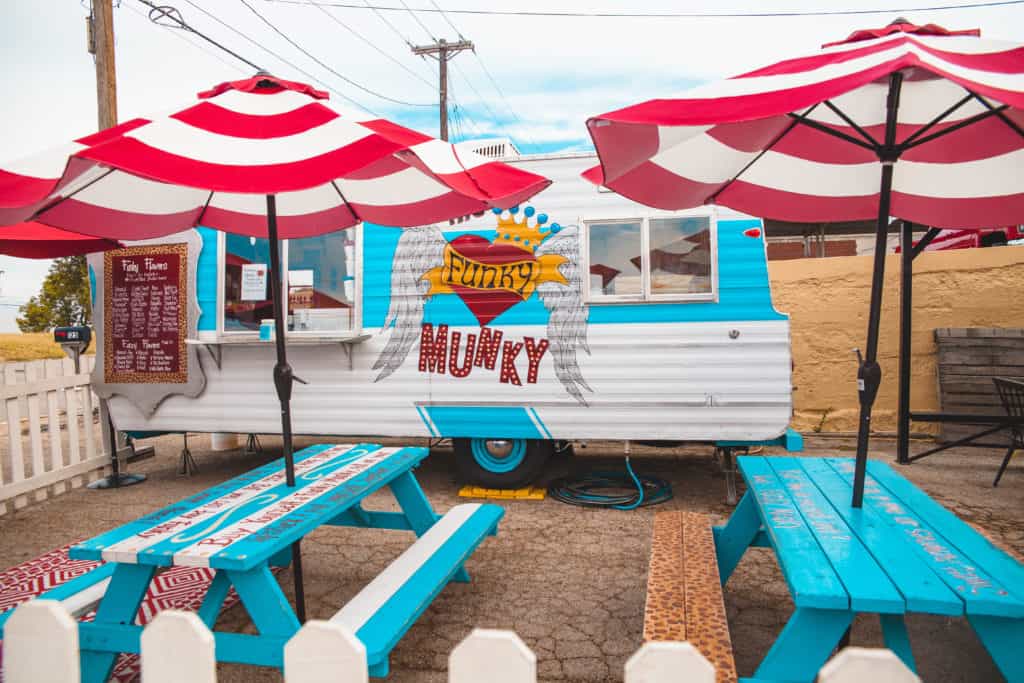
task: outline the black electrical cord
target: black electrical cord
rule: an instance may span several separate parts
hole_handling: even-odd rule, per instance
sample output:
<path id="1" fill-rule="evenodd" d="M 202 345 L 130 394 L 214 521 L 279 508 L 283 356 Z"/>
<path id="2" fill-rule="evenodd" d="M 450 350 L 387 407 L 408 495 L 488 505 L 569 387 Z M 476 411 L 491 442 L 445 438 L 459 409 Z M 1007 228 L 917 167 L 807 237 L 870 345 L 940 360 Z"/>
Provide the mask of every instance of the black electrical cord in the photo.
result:
<path id="1" fill-rule="evenodd" d="M 628 455 L 625 460 L 626 472 L 600 471 L 596 470 L 579 477 L 570 476 L 557 479 L 549 483 L 548 494 L 551 498 L 571 505 L 628 510 L 655 505 L 666 502 L 671 499 L 673 495 L 670 483 L 658 477 L 634 474 Z"/>

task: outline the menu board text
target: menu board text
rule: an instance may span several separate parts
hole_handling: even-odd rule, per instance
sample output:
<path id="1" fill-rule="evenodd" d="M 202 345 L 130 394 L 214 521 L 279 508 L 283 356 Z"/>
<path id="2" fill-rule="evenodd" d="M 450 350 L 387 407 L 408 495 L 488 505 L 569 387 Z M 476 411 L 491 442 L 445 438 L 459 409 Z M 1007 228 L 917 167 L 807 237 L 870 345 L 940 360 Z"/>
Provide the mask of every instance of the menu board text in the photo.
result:
<path id="1" fill-rule="evenodd" d="M 186 286 L 187 245 L 171 244 L 128 248 L 106 252 L 104 286 L 104 374 L 106 383 L 185 383 L 187 379 L 187 361 L 185 339 L 187 329 Z"/>

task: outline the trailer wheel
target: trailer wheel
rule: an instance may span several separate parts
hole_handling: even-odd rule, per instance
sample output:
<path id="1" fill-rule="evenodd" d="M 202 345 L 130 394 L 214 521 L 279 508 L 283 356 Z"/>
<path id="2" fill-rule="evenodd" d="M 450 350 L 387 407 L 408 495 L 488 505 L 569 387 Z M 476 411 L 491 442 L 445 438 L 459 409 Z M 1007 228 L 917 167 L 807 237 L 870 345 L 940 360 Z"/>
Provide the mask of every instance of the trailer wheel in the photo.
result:
<path id="1" fill-rule="evenodd" d="M 458 438 L 453 440 L 457 472 L 463 481 L 489 488 L 519 488 L 532 483 L 539 475 L 553 451 L 553 445 L 550 441 L 519 439 Z"/>

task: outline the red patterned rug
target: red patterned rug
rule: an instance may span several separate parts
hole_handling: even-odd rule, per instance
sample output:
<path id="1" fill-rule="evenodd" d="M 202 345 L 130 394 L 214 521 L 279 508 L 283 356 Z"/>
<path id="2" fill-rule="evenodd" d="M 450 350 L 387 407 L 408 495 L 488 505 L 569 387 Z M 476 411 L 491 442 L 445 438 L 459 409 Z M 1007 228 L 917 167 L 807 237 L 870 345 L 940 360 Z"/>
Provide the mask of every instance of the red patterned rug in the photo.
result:
<path id="1" fill-rule="evenodd" d="M 99 562 L 70 560 L 67 554 L 69 545 L 0 573 L 0 613 L 5 612 L 55 586 L 59 585 L 96 567 Z M 213 577 L 213 571 L 205 568 L 173 567 L 156 575 L 139 610 L 137 623 L 145 624 L 151 621 L 157 613 L 165 609 L 197 610 Z M 140 679 L 140 658 L 133 654 L 122 654 L 116 664 L 110 680 L 119 683 L 130 683 Z M 239 601 L 234 589 L 229 592 L 222 609 L 227 609 Z M 2 641 L 0 641 L 0 683 L 2 683 Z M 90 612 L 82 620 L 91 620 L 94 614 Z"/>

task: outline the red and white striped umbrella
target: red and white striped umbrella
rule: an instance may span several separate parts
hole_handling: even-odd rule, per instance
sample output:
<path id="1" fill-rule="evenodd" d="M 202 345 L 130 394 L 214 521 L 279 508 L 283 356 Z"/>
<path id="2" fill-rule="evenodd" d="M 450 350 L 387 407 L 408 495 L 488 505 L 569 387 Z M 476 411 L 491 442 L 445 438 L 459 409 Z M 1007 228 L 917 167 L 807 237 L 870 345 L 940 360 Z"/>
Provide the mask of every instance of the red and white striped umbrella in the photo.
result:
<path id="1" fill-rule="evenodd" d="M 879 164 L 886 141 L 887 100 L 891 74 L 901 72 L 894 143 L 890 155 L 899 158 L 893 169 L 890 215 L 935 227 L 976 227 L 1024 222 L 1024 60 L 1024 45 L 981 39 L 978 31 L 948 31 L 937 26 L 897 23 L 879 30 L 860 31 L 809 56 L 795 58 L 690 91 L 678 98 L 653 100 L 594 117 L 587 124 L 602 162 L 585 176 L 639 202 L 664 209 L 680 209 L 708 203 L 722 204 L 761 217 L 803 222 L 856 220 L 876 217 L 880 200 Z"/>
<path id="2" fill-rule="evenodd" d="M 877 356 L 887 232 L 890 216 L 935 227 L 972 228 L 1024 222 L 1024 58 L 1024 45 L 980 39 L 978 30 L 952 31 L 933 25 L 917 26 L 901 19 L 882 29 L 857 31 L 843 41 L 825 45 L 819 53 L 785 61 L 694 90 L 677 99 L 654 100 L 592 118 L 586 122 L 602 162 L 583 176 L 646 205 L 673 210 L 705 204 L 722 204 L 756 216 L 801 222 L 826 222 L 876 218 L 875 255 L 866 349 L 858 371 L 860 414 L 853 505 L 862 503 L 872 408 L 882 375 Z M 901 388 L 901 427 L 909 425 L 909 398 Z M 908 383 L 909 363 L 902 363 L 900 377 Z M 910 347 L 905 333 L 900 348 Z"/>
<path id="3" fill-rule="evenodd" d="M 260 75 L 250 79 L 226 83 L 200 94 L 197 101 L 168 115 L 132 121 L 31 158 L 0 166 L 0 223 L 12 223 L 33 217 L 47 224 L 114 239 L 142 239 L 173 233 L 198 225 L 249 235 L 267 236 L 266 195 L 275 195 L 279 238 L 298 238 L 346 228 L 363 221 L 400 226 L 421 225 L 498 207 L 507 208 L 524 201 L 549 185 L 548 179 L 455 147 L 385 120 L 352 120 L 327 104 L 327 94 L 302 84 Z"/>
<path id="4" fill-rule="evenodd" d="M 99 237 L 133 240 L 163 236 L 200 225 L 270 239 L 270 277 L 276 330 L 275 341 L 277 360 L 273 375 L 282 415 L 281 425 L 287 485 L 294 486 L 290 405 L 294 376 L 286 354 L 279 240 L 312 236 L 347 228 L 364 221 L 404 227 L 421 225 L 521 203 L 551 184 L 546 178 L 468 152 L 458 151 L 451 145 L 384 120 L 356 121 L 327 106 L 327 94 L 304 84 L 283 80 L 261 73 L 249 79 L 225 83 L 198 95 L 198 101 L 165 116 L 135 120 L 28 160 L 0 167 L 0 225 L 30 220 Z M 299 620 L 304 619 L 301 556 L 296 542 L 292 552 Z"/>

